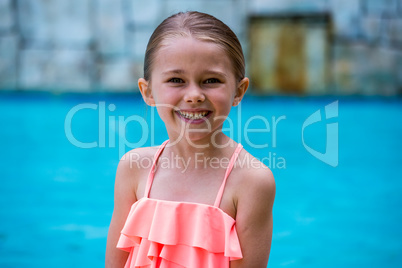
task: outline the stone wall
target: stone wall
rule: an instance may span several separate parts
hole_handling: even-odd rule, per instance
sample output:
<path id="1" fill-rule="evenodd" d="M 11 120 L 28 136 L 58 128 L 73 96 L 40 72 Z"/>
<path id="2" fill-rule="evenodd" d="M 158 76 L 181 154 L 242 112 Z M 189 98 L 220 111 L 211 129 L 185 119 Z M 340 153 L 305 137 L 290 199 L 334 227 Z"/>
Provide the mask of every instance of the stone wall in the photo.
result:
<path id="1" fill-rule="evenodd" d="M 333 2 L 332 8 L 334 16 L 335 26 L 333 49 L 333 68 L 335 92 L 343 94 L 355 94 L 360 93 L 370 95 L 391 95 L 402 94 L 402 0 L 338 0 Z"/>
<path id="2" fill-rule="evenodd" d="M 66 91 L 92 92 L 99 91 L 137 91 L 136 81 L 142 74 L 142 65 L 146 44 L 153 30 L 164 18 L 178 11 L 195 10 L 209 13 L 219 18 L 230 26 L 239 37 L 243 45 L 247 59 L 249 49 L 248 30 L 249 18 L 253 16 L 269 16 L 273 14 L 316 13 L 330 13 L 333 23 L 333 29 L 331 41 L 331 78 L 325 91 L 319 94 L 371 94 L 390 95 L 401 94 L 402 82 L 402 0 L 229 0 L 149 0 L 145 1 L 135 0 L 0 0 L 0 88 L 10 90 L 48 90 L 53 92 Z"/>

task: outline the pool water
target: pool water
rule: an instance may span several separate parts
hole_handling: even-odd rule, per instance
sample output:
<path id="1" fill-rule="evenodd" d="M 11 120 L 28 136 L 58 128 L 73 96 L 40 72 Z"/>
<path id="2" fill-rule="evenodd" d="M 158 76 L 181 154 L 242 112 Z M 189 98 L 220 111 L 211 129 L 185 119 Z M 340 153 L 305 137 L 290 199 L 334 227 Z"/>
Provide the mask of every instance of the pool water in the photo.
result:
<path id="1" fill-rule="evenodd" d="M 276 179 L 277 191 L 274 209 L 274 228 L 269 267 L 401 267 L 402 263 L 402 175 L 402 100 L 395 98 L 318 97 L 314 98 L 257 97 L 247 96 L 239 108 L 234 108 L 224 126 L 226 133 L 242 143 L 247 150 L 271 167 Z M 164 126 L 154 109 L 144 105 L 139 95 L 94 94 L 90 95 L 69 94 L 53 95 L 45 93 L 18 93 L 2 92 L 0 98 L 0 267 L 77 267 L 103 267 L 107 231 L 113 207 L 113 191 L 115 170 L 121 155 L 132 147 L 161 144 L 167 137 Z M 330 152 L 337 163 L 330 165 L 312 155 L 306 148 L 309 147 L 323 154 L 326 150 L 326 144 L 334 144 L 337 140 L 340 145 Z M 325 106 L 336 103 L 337 111 L 332 118 L 326 118 Z M 305 121 L 319 110 L 322 120 L 307 126 Z M 326 129 L 331 124 L 337 127 L 337 131 Z M 330 131 L 334 136 L 327 136 Z"/>

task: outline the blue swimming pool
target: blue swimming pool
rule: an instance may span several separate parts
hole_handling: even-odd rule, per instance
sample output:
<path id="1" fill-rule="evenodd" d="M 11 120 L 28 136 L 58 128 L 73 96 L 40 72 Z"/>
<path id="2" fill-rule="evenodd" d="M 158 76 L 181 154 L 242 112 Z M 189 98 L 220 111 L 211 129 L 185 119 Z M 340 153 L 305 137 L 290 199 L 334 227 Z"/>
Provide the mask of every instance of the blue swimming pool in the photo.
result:
<path id="1" fill-rule="evenodd" d="M 312 98 L 258 97 L 248 96 L 240 107 L 233 110 L 225 126 L 227 133 L 243 143 L 246 149 L 270 166 L 276 178 L 277 194 L 274 210 L 274 230 L 269 267 L 400 267 L 402 263 L 402 156 L 402 100 L 397 98 L 328 97 Z M 167 138 L 163 125 L 152 108 L 146 108 L 138 95 L 92 94 L 94 95 L 1 92 L 0 97 L 0 267 L 62 267 L 103 267 L 107 230 L 113 207 L 113 193 L 114 175 L 120 155 L 134 146 L 159 144 Z M 325 163 L 326 145 L 330 155 L 335 162 Z M 338 147 L 330 147 L 338 141 Z"/>

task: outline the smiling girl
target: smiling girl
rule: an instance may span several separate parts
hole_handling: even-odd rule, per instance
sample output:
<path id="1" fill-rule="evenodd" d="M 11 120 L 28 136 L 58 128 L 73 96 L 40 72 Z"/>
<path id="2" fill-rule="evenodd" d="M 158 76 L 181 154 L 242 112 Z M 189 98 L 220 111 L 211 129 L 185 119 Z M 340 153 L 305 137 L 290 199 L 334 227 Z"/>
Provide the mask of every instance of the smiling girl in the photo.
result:
<path id="1" fill-rule="evenodd" d="M 175 267 L 202 268 L 206 267 L 257 268 L 267 267 L 272 235 L 272 210 L 275 193 L 275 182 L 270 170 L 222 132 L 222 126 L 232 107 L 240 103 L 249 85 L 249 80 L 245 76 L 244 58 L 241 46 L 235 34 L 221 21 L 207 14 L 196 12 L 187 12 L 173 15 L 162 22 L 152 34 L 147 47 L 144 65 L 144 78 L 139 79 L 138 84 L 144 100 L 148 105 L 156 107 L 159 115 L 165 124 L 169 139 L 158 147 L 138 148 L 130 151 L 120 161 L 116 175 L 114 211 L 109 230 L 106 255 L 106 267 Z M 131 155 L 152 159 L 153 166 L 133 165 Z M 163 165 L 162 159 L 176 160 L 173 165 Z"/>

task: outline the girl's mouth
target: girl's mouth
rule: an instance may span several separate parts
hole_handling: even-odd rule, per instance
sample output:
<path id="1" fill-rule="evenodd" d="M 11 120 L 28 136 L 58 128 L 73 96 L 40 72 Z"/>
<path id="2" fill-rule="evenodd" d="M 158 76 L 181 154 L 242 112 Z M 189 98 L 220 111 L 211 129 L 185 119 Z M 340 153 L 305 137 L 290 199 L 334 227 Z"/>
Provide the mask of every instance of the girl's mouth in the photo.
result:
<path id="1" fill-rule="evenodd" d="M 208 111 L 200 111 L 194 112 L 177 110 L 176 113 L 183 119 L 187 122 L 196 123 L 201 123 L 205 121 L 206 119 L 212 112 Z"/>

